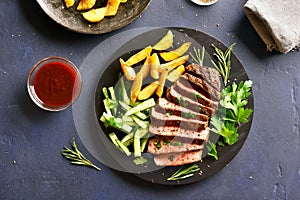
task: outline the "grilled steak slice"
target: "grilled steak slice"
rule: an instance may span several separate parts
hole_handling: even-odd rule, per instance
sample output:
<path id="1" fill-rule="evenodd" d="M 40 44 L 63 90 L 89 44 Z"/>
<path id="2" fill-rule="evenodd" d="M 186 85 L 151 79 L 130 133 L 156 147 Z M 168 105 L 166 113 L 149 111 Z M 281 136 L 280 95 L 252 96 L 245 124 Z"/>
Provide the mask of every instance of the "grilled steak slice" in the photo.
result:
<path id="1" fill-rule="evenodd" d="M 174 89 L 180 94 L 183 96 L 189 97 L 189 98 L 199 102 L 199 103 L 212 108 L 216 109 L 218 106 L 218 102 L 216 101 L 214 101 L 207 97 L 207 94 L 204 93 L 199 90 L 195 90 L 192 86 L 186 79 L 182 78 L 180 78 L 175 82 Z"/>
<path id="2" fill-rule="evenodd" d="M 209 128 L 204 129 L 200 131 L 196 130 L 190 129 L 181 128 L 180 126 L 157 126 L 150 124 L 149 128 L 149 132 L 155 135 L 168 136 L 173 136 L 180 137 L 191 138 L 195 139 L 204 140 L 208 137 L 209 133 Z"/>
<path id="3" fill-rule="evenodd" d="M 195 151 L 190 151 L 179 153 L 175 153 L 159 154 L 154 156 L 154 161 L 156 165 L 161 166 L 174 166 L 183 165 L 185 164 L 197 162 L 202 160 L 202 150 L 197 150 Z"/>
<path id="4" fill-rule="evenodd" d="M 156 111 L 155 108 L 152 108 L 151 111 L 151 115 L 150 117 L 152 126 L 178 126 L 178 127 L 187 129 L 200 131 L 204 129 L 208 126 L 208 122 L 206 121 L 202 121 L 196 120 L 192 117 L 188 118 L 174 115 L 170 115 L 164 114 L 161 113 Z"/>
<path id="5" fill-rule="evenodd" d="M 209 117 L 213 115 L 215 113 L 216 109 L 211 108 L 194 101 L 194 100 L 187 97 L 183 96 L 176 91 L 172 85 L 171 88 L 167 89 L 166 94 L 166 98 L 170 101 L 174 103 L 194 111 L 208 116 Z"/>
<path id="6" fill-rule="evenodd" d="M 218 91 L 221 91 L 222 87 L 222 83 L 221 79 L 220 74 L 216 69 L 209 67 L 203 66 L 194 63 L 187 66 L 186 65 L 186 70 L 187 72 L 205 80 L 213 87 Z"/>
<path id="7" fill-rule="evenodd" d="M 157 103 L 159 103 L 155 106 L 155 110 L 158 112 L 169 115 L 173 115 L 185 117 L 190 118 L 188 117 L 193 117 L 194 119 L 206 122 L 208 122 L 209 119 L 207 115 L 201 114 L 197 112 L 195 112 L 191 110 L 181 106 L 173 103 L 164 98 L 159 98 Z"/>
<path id="8" fill-rule="evenodd" d="M 186 78 L 188 81 L 196 85 L 202 89 L 203 90 L 210 94 L 212 97 L 218 101 L 221 99 L 221 92 L 213 87 L 206 81 L 203 79 L 197 77 L 191 74 L 187 73 L 185 73 L 182 77 Z"/>
<path id="9" fill-rule="evenodd" d="M 160 137 L 155 137 L 149 140 L 148 148 L 148 152 L 154 154 L 159 154 L 175 152 L 182 152 L 186 151 L 199 150 L 204 148 L 205 141 L 201 140 L 196 140 L 184 138 L 172 137 L 166 137 L 158 136 Z"/>

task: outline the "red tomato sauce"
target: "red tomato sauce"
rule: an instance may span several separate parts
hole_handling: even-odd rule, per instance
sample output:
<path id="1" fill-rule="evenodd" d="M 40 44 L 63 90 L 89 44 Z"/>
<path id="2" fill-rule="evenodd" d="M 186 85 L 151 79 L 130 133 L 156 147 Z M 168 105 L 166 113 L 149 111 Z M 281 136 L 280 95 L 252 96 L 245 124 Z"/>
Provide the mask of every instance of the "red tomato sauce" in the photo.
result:
<path id="1" fill-rule="evenodd" d="M 64 63 L 58 62 L 49 62 L 42 66 L 37 72 L 34 78 L 33 83 L 34 88 L 37 96 L 42 102 L 48 106 L 55 107 L 63 106 L 71 101 L 73 96 L 73 91 L 76 79 L 76 73 L 71 67 Z"/>

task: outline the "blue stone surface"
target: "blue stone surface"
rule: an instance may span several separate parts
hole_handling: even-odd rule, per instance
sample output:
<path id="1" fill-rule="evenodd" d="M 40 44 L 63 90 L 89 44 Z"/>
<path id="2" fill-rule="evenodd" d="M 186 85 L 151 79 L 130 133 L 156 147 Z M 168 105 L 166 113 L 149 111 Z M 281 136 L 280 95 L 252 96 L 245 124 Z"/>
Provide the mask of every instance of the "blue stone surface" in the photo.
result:
<path id="1" fill-rule="evenodd" d="M 85 35 L 72 32 L 60 26 L 47 16 L 35 0 L 0 0 L 0 83 L 1 87 L 0 96 L 0 199 L 147 199 L 281 199 L 300 199 L 300 55 L 299 51 L 283 54 L 267 52 L 265 46 L 245 16 L 243 9 L 246 0 L 221 0 L 212 6 L 200 7 L 187 0 L 153 0 L 145 12 L 134 22 L 122 29 L 104 35 Z M 206 180 L 188 185 L 172 187 L 152 184 L 133 176 L 113 171 L 90 156 L 77 136 L 71 109 L 55 113 L 46 112 L 34 105 L 27 93 L 26 84 L 28 72 L 37 61 L 48 56 L 56 55 L 68 58 L 78 66 L 96 45 L 113 35 L 122 31 L 142 27 L 161 27 L 163 26 L 187 27 L 202 31 L 211 35 L 227 45 L 236 42 L 234 52 L 239 58 L 253 83 L 253 91 L 255 102 L 255 108 L 252 128 L 244 145 L 236 157 L 225 167 L 216 174 Z M 65 145 L 69 147 L 72 136 L 76 139 L 78 146 L 86 156 L 103 170 L 99 171 L 86 167 L 70 165 L 68 161 L 61 156 L 60 152 Z"/>

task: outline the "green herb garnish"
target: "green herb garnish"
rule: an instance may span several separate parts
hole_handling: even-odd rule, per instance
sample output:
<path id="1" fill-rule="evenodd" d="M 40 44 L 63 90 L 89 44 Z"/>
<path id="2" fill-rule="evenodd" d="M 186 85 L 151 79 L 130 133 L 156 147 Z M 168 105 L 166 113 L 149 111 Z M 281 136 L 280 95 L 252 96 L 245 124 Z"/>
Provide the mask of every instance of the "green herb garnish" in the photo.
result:
<path id="1" fill-rule="evenodd" d="M 247 122 L 249 117 L 253 111 L 252 109 L 244 108 L 248 102 L 248 97 L 251 93 L 250 92 L 252 86 L 252 82 L 253 81 L 249 80 L 244 82 L 242 80 L 237 86 L 234 82 L 231 86 L 227 86 L 222 92 L 222 98 L 220 102 L 221 107 L 220 112 L 222 113 L 218 116 L 214 115 L 211 119 L 211 123 L 213 126 L 212 131 L 223 136 L 225 143 L 231 145 L 235 143 L 238 139 L 238 125 Z"/>
<path id="2" fill-rule="evenodd" d="M 216 149 L 216 145 L 210 141 L 209 140 L 207 147 L 208 151 L 208 155 L 212 156 L 213 157 L 217 160 L 218 160 L 217 150 Z"/>
<path id="3" fill-rule="evenodd" d="M 177 146 L 182 147 L 183 145 L 183 143 L 181 142 L 170 142 L 169 145 L 173 146 Z"/>
<path id="4" fill-rule="evenodd" d="M 172 162 L 174 159 L 174 155 L 171 155 L 167 158 Z"/>
<path id="5" fill-rule="evenodd" d="M 162 146 L 160 142 L 160 140 L 158 140 L 156 144 L 157 149 L 160 149 Z"/>
<path id="6" fill-rule="evenodd" d="M 169 111 L 165 114 L 168 116 L 172 116 L 173 112 L 172 114 L 172 111 Z"/>
<path id="7" fill-rule="evenodd" d="M 215 52 L 214 55 L 217 59 L 218 60 L 216 64 L 212 59 L 211 61 L 214 66 L 222 76 L 223 78 L 224 84 L 226 87 L 228 79 L 230 74 L 231 68 L 231 54 L 233 47 L 235 44 L 234 42 L 233 44 L 229 46 L 229 47 L 225 52 L 225 53 L 214 45 L 212 43 L 212 47 L 213 47 Z"/>
<path id="8" fill-rule="evenodd" d="M 78 149 L 74 138 L 72 138 L 72 144 L 73 150 L 70 149 L 66 147 L 62 150 L 62 155 L 67 159 L 71 160 L 71 164 L 83 165 L 85 166 L 92 167 L 98 170 L 102 170 L 100 168 L 96 166 L 90 161 L 82 155 L 82 154 Z"/>
<path id="9" fill-rule="evenodd" d="M 205 49 L 203 45 L 202 50 L 198 49 L 197 50 L 194 46 L 194 54 L 195 54 L 194 56 L 191 52 L 190 55 L 194 61 L 195 62 L 200 65 L 203 66 L 204 57 L 205 53 Z"/>
<path id="10" fill-rule="evenodd" d="M 190 112 L 188 113 L 183 113 L 183 116 L 187 118 L 194 118 L 196 116 L 192 113 Z"/>
<path id="11" fill-rule="evenodd" d="M 200 170 L 200 169 L 198 165 L 196 164 L 193 165 L 185 169 L 182 168 L 184 167 L 181 167 L 172 175 L 166 180 L 170 181 L 179 180 L 191 177 L 195 174 L 193 173 Z"/>

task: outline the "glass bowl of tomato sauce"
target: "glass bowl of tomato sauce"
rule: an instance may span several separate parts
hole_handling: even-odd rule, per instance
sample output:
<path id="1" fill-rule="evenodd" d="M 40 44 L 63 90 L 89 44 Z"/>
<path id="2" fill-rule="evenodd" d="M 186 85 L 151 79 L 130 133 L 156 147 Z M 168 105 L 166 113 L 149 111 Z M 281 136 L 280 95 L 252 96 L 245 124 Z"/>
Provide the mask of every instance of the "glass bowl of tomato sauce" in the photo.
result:
<path id="1" fill-rule="evenodd" d="M 56 56 L 52 56 L 43 59 L 36 63 L 33 67 L 29 73 L 27 81 L 27 87 L 29 95 L 35 104 L 41 108 L 48 111 L 60 111 L 65 109 L 72 105 L 78 98 L 81 91 L 82 81 L 80 73 L 76 66 L 72 62 L 67 59 L 60 57 Z"/>

